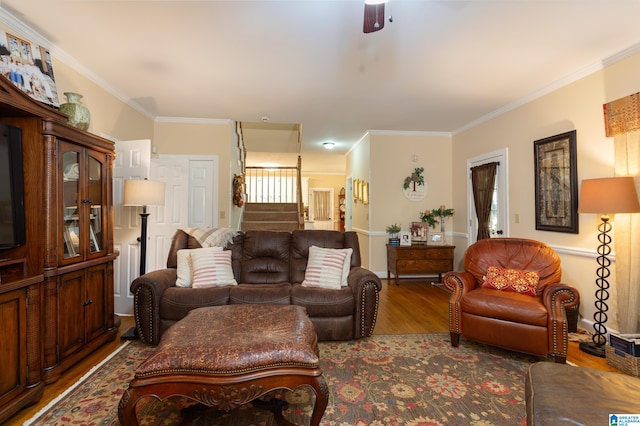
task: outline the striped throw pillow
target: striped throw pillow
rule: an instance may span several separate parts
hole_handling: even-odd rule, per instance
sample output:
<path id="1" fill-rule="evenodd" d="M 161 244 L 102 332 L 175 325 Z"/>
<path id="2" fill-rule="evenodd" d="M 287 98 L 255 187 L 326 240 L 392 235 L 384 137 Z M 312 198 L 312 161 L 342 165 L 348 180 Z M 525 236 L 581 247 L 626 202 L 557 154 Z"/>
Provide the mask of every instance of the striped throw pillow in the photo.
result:
<path id="1" fill-rule="evenodd" d="M 233 275 L 231 256 L 231 251 L 225 250 L 226 251 L 206 252 L 196 252 L 191 254 L 191 259 L 193 267 L 193 282 L 192 287 L 197 288 L 218 287 L 230 285 L 238 285 Z"/>
<path id="2" fill-rule="evenodd" d="M 191 287 L 193 280 L 193 270 L 191 258 L 191 254 L 197 252 L 205 252 L 222 251 L 223 247 L 206 247 L 208 248 L 188 249 L 182 249 L 177 251 L 177 272 L 176 287 Z"/>
<path id="3" fill-rule="evenodd" d="M 347 251 L 342 249 L 325 249 L 314 246 L 309 246 L 309 255 L 304 279 L 301 285 L 305 287 L 313 287 L 331 289 L 340 289 L 342 285 L 342 278 L 345 262 L 347 255 Z"/>

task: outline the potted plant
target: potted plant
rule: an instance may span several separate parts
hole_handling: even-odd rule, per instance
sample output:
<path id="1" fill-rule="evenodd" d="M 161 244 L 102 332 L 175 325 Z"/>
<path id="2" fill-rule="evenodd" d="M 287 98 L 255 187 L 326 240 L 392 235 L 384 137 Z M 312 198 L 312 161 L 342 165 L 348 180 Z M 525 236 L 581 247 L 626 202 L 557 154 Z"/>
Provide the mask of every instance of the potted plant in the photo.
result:
<path id="1" fill-rule="evenodd" d="M 386 231 L 390 236 L 389 240 L 389 244 L 395 246 L 399 246 L 400 242 L 399 234 L 401 231 L 401 227 L 397 224 L 393 224 L 386 227 Z"/>

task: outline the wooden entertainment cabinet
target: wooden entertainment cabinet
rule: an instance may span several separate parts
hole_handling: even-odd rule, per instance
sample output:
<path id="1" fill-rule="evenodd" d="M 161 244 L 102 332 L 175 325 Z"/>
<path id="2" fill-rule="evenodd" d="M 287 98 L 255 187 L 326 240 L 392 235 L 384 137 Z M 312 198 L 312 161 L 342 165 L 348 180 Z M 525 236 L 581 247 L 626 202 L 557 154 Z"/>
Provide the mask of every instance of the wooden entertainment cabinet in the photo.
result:
<path id="1" fill-rule="evenodd" d="M 45 385 L 58 379 L 62 373 L 100 346 L 116 337 L 119 319 L 114 314 L 114 278 L 113 263 L 118 254 L 113 247 L 112 178 L 114 146 L 112 142 L 67 125 L 67 116 L 27 96 L 4 77 L 0 77 L 0 121 L 22 129 L 22 140 L 25 198 L 26 244 L 10 249 L 0 249 L 0 327 L 2 339 L 0 354 L 0 424 L 22 408 L 40 399 Z"/>

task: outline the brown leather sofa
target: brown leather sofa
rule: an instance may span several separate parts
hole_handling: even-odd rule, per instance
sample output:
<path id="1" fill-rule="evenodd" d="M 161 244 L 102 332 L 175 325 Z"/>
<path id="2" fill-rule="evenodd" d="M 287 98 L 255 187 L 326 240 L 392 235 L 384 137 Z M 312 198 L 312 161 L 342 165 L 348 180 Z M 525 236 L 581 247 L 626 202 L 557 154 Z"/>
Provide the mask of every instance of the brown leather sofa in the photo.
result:
<path id="1" fill-rule="evenodd" d="M 444 285 L 452 292 L 449 309 L 449 325 L 452 346 L 458 346 L 461 334 L 469 339 L 515 351 L 542 356 L 551 355 L 556 362 L 563 363 L 567 360 L 568 332 L 567 310 L 579 306 L 579 292 L 574 288 L 561 282 L 560 259 L 556 252 L 547 245 L 538 241 L 514 238 L 491 238 L 478 241 L 467 248 L 464 258 L 464 272 L 448 272 L 443 278 Z M 489 266 L 519 270 L 538 272 L 539 278 L 535 296 L 490 288 L 481 288 Z"/>
<path id="2" fill-rule="evenodd" d="M 321 230 L 302 230 L 290 232 L 270 231 L 252 231 L 240 232 L 226 248 L 231 251 L 233 273 L 238 285 L 234 286 L 203 288 L 188 288 L 176 287 L 177 250 L 201 247 L 195 238 L 178 229 L 174 235 L 167 262 L 167 268 L 146 273 L 133 281 L 130 288 L 134 296 L 134 311 L 137 335 L 146 343 L 158 344 L 161 335 L 190 311 L 197 307 L 253 303 L 295 305 L 304 306 L 315 327 L 319 340 L 348 340 L 371 336 L 374 329 L 378 306 L 378 294 L 381 289 L 380 279 L 370 271 L 361 267 L 358 237 L 356 233 Z M 312 245 L 328 248 L 353 248 L 347 286 L 338 290 L 306 287 L 300 285 L 304 279 L 309 249 Z"/>

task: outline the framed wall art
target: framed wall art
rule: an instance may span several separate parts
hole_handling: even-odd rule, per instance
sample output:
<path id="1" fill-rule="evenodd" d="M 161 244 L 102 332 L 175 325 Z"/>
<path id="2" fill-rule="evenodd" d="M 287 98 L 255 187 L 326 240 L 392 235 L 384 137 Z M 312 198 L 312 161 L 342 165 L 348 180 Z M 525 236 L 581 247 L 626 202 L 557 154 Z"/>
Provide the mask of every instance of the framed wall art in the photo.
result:
<path id="1" fill-rule="evenodd" d="M 535 181 L 535 202 L 536 230 L 540 230 L 578 234 L 578 207 L 576 143 L 576 130 L 539 140 L 534 141 Z"/>
<path id="2" fill-rule="evenodd" d="M 59 107 L 58 95 L 54 77 L 50 53 L 44 48 L 14 35 L 0 30 L 0 73 L 28 95 L 41 102 L 54 107 Z"/>

